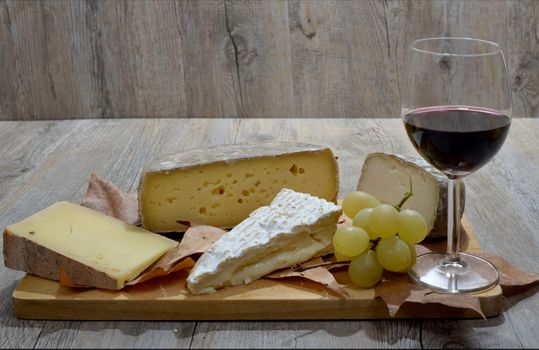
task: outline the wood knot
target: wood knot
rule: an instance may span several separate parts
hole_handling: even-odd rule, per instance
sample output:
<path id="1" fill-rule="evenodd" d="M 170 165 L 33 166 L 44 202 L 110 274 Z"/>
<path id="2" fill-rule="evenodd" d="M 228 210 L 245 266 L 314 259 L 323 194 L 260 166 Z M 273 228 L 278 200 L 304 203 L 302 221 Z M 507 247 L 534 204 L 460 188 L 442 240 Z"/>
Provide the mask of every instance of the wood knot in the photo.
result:
<path id="1" fill-rule="evenodd" d="M 520 87 L 522 84 L 522 77 L 520 75 L 516 75 L 513 82 L 513 86 L 516 88 Z"/>
<path id="2" fill-rule="evenodd" d="M 320 25 L 309 16 L 304 20 L 306 21 L 300 21 L 299 26 L 298 26 L 304 36 L 310 40 L 314 38 L 317 33 L 318 27 Z"/>
<path id="3" fill-rule="evenodd" d="M 244 54 L 240 54 L 240 58 L 245 65 L 248 65 L 252 63 L 258 57 L 258 53 L 256 49 L 250 49 L 252 50 L 244 51 Z"/>
<path id="4" fill-rule="evenodd" d="M 439 63 L 438 61 L 440 67 L 444 70 L 450 71 L 451 69 L 451 65 L 452 65 L 450 60 L 446 57 L 442 57 L 441 59 L 440 57 Z"/>

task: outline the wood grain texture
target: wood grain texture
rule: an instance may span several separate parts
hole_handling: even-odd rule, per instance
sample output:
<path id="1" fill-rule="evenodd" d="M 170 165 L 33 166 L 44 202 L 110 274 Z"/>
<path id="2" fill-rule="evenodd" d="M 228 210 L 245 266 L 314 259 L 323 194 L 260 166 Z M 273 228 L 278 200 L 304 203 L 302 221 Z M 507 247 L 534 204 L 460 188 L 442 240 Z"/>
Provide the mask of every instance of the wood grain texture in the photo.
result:
<path id="1" fill-rule="evenodd" d="M 140 168 L 151 159 L 186 148 L 253 140 L 293 140 L 323 144 L 331 147 L 339 157 L 341 176 L 341 194 L 354 189 L 364 157 L 370 152 L 383 151 L 415 154 L 405 134 L 400 120 L 362 119 L 168 119 L 140 120 L 131 119 L 48 122 L 0 122 L 1 165 L 7 164 L 10 170 L 0 172 L 0 223 L 1 227 L 18 220 L 57 200 L 80 200 L 85 192 L 89 174 L 94 172 L 116 183 L 123 189 L 133 189 L 138 180 Z M 504 303 L 505 311 L 502 316 L 486 320 L 451 321 L 447 320 L 354 321 L 338 322 L 321 321 L 311 322 L 133 322 L 24 321 L 14 318 L 11 294 L 22 273 L 9 270 L 2 265 L 0 271 L 0 346 L 5 347 L 117 347 L 287 347 L 452 347 L 535 347 L 539 342 L 538 330 L 539 296 L 537 287 L 525 295 L 508 299 Z M 465 179 L 468 187 L 466 213 L 484 250 L 504 256 L 516 266 L 530 272 L 539 272 L 539 261 L 535 258 L 539 245 L 536 233 L 539 222 L 539 186 L 538 121 L 533 119 L 515 119 L 512 124 L 508 139 L 497 156 L 482 169 Z"/>
<path id="2" fill-rule="evenodd" d="M 510 77 L 510 82 L 513 93 L 514 115 L 537 116 L 539 113 L 539 96 L 538 92 L 539 86 L 539 4 L 535 1 L 517 1 L 513 0 L 507 2 L 508 22 L 509 23 L 508 30 L 507 59 L 509 67 Z"/>
<path id="3" fill-rule="evenodd" d="M 400 113 L 400 73 L 406 45 L 414 39 L 443 35 L 475 37 L 499 42 L 506 55 L 510 74 L 515 117 L 539 117 L 538 4 L 532 0 L 417 0 L 313 1 L 293 0 L 244 1 L 240 0 L 150 0 L 132 1 L 80 0 L 2 0 L 0 7 L 0 120 L 160 117 L 398 117 Z"/>
<path id="4" fill-rule="evenodd" d="M 499 43 L 503 50 L 507 50 L 507 10 L 505 1 L 468 1 L 464 0 L 446 1 L 421 1 L 388 2 L 390 16 L 389 25 L 389 42 L 395 45 L 396 73 L 401 94 L 405 93 L 404 79 L 403 75 L 407 73 L 403 71 L 406 60 L 410 59 L 408 45 L 415 40 L 427 37 L 474 37 Z M 491 95 L 486 95 L 484 89 L 480 89 L 470 81 L 466 81 L 466 76 L 460 77 L 451 80 L 451 84 L 440 79 L 423 86 L 424 90 L 419 93 L 427 104 L 436 101 L 440 104 L 472 104 L 487 100 Z M 452 101 L 453 94 L 458 101 Z M 491 62 L 485 62 L 486 66 Z"/>
<path id="5" fill-rule="evenodd" d="M 186 111 L 185 82 L 182 71 L 181 38 L 177 31 L 177 19 L 174 2 L 156 2 L 160 5 L 156 7 L 154 1 L 101 1 L 95 3 L 101 20 L 101 37 L 103 49 L 104 71 L 105 85 L 110 101 L 111 116 L 135 117 L 140 116 L 164 116 L 176 114 L 185 115 Z"/>
<path id="6" fill-rule="evenodd" d="M 420 331 L 420 321 L 395 321 L 341 321 L 325 322 L 321 321 L 301 322 L 229 322 L 225 323 L 207 322 L 199 322 L 193 338 L 192 347 L 197 348 L 302 348 L 408 348 L 421 348 Z"/>
<path id="7" fill-rule="evenodd" d="M 292 97 L 292 80 L 290 56 L 290 46 L 287 11 L 287 1 L 225 1 L 225 13 L 227 29 L 233 46 L 239 81 L 239 88 L 241 99 L 240 117 L 255 117 L 262 116 L 275 117 L 292 115 L 294 108 Z"/>
<path id="8" fill-rule="evenodd" d="M 36 348 L 161 348 L 188 348 L 195 328 L 195 322 L 82 322 L 78 321 L 64 322 L 55 322 L 47 321 L 35 345 Z"/>
<path id="9" fill-rule="evenodd" d="M 194 117 L 237 116 L 242 107 L 237 62 L 238 55 L 237 45 L 232 36 L 228 21 L 226 4 L 222 1 L 180 1 L 175 3 L 177 34 L 182 38 L 182 47 L 181 51 L 183 75 L 185 82 L 186 114 L 177 112 L 174 114 Z"/>
<path id="10" fill-rule="evenodd" d="M 322 117 L 370 116 L 393 115 L 399 110 L 398 87 L 396 79 L 395 55 L 389 43 L 387 3 L 380 1 L 353 1 L 349 2 L 337 1 L 291 1 L 289 5 L 290 33 L 292 53 L 294 93 L 297 115 L 303 116 Z"/>

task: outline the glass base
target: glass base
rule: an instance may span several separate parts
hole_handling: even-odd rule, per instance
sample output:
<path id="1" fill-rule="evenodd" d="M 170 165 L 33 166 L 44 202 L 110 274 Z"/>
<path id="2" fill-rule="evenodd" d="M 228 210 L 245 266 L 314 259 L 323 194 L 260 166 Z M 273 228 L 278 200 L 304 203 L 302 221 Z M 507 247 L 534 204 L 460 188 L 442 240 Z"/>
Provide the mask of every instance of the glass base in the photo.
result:
<path id="1" fill-rule="evenodd" d="M 412 280 L 418 284 L 429 288 L 439 292 L 452 293 L 465 293 L 483 291 L 491 288 L 497 284 L 499 280 L 499 274 L 495 267 L 489 262 L 479 257 L 465 253 L 458 253 L 460 259 L 453 261 L 448 260 L 448 256 L 444 254 L 429 253 L 417 257 L 416 263 L 409 273 Z"/>

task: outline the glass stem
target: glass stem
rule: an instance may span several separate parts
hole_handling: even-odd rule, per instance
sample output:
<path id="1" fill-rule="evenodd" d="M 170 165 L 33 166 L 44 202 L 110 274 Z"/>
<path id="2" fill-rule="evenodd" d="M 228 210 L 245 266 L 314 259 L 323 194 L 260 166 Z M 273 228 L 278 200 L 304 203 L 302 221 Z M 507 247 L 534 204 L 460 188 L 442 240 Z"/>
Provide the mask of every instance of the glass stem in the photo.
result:
<path id="1" fill-rule="evenodd" d="M 460 241 L 460 214 L 461 210 L 460 206 L 461 182 L 460 178 L 456 177 L 457 178 L 449 178 L 448 187 L 448 201 L 447 244 L 447 253 L 446 262 L 452 264 L 458 264 L 460 261 L 459 253 Z"/>

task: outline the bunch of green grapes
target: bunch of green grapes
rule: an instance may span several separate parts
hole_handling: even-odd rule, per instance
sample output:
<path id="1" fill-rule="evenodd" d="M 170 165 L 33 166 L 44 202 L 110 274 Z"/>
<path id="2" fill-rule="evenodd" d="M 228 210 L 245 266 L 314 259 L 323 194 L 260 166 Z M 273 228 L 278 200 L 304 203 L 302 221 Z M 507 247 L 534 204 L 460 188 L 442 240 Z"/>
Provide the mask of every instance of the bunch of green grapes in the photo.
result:
<path id="1" fill-rule="evenodd" d="M 426 221 L 420 213 L 412 209 L 401 210 L 402 205 L 413 193 L 409 190 L 399 205 L 393 205 L 382 203 L 375 197 L 365 192 L 358 191 L 348 194 L 343 201 L 342 208 L 345 215 L 354 220 L 352 226 L 338 228 L 333 238 L 334 251 L 336 258 L 340 261 L 350 261 L 348 273 L 353 283 L 359 287 L 366 288 L 374 286 L 382 279 L 383 269 L 394 272 L 408 272 L 416 262 L 416 252 L 413 245 L 420 242 L 426 237 L 428 228 Z"/>

